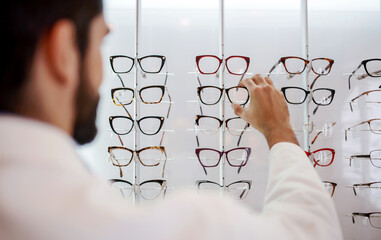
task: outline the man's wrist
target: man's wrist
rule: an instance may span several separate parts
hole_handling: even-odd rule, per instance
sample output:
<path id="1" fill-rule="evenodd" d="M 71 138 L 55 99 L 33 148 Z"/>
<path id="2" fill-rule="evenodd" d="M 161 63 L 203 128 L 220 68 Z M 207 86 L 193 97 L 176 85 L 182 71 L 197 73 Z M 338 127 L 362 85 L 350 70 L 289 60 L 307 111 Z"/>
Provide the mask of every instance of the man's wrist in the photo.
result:
<path id="1" fill-rule="evenodd" d="M 265 138 L 266 138 L 268 145 L 270 149 L 277 143 L 282 142 L 288 142 L 293 143 L 297 145 L 299 145 L 299 144 L 295 136 L 294 132 L 290 126 L 288 127 L 279 128 L 275 129 L 272 129 L 264 134 Z"/>

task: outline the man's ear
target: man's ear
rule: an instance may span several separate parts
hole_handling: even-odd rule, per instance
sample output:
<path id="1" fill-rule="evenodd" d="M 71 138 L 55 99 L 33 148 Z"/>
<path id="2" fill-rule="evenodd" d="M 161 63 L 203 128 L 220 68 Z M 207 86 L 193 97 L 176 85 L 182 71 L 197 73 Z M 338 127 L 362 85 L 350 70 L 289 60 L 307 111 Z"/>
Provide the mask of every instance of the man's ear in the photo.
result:
<path id="1" fill-rule="evenodd" d="M 49 70 L 56 80 L 58 84 L 62 84 L 64 85 L 76 83 L 79 76 L 79 51 L 76 42 L 76 29 L 74 23 L 68 20 L 61 20 L 56 22 L 52 27 L 46 34 L 43 41 L 46 47 L 46 58 Z"/>

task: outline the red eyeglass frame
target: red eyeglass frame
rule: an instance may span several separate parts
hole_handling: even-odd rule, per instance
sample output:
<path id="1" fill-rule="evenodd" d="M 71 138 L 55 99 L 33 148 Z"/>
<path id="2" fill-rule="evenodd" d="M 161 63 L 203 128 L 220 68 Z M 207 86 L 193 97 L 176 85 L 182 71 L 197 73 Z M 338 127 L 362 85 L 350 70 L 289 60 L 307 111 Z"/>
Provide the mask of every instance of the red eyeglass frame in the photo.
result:
<path id="1" fill-rule="evenodd" d="M 216 74 L 220 68 L 221 65 L 223 61 L 224 60 L 214 55 L 198 55 L 200 56 L 196 56 L 196 63 L 198 70 L 201 74 L 207 75 Z M 249 67 L 250 63 L 250 58 L 245 56 L 244 56 L 232 55 L 234 56 L 229 56 L 229 57 L 225 59 L 225 65 L 228 72 L 233 75 L 240 75 L 238 76 L 244 75 L 247 71 Z M 200 60 L 205 57 L 209 57 L 217 59 L 219 62 L 219 64 L 215 72 L 208 72 L 206 73 L 202 71 L 199 65 Z M 228 60 L 232 59 L 233 58 L 241 58 L 245 60 L 246 64 L 246 68 L 242 74 L 231 72 L 228 66 Z"/>
<path id="2" fill-rule="evenodd" d="M 316 153 L 320 151 L 330 151 L 332 153 L 332 157 L 329 163 L 328 164 L 324 164 L 324 165 L 317 163 L 319 162 L 314 159 L 316 158 L 313 158 L 314 164 L 313 168 L 314 167 L 316 167 L 316 165 L 323 167 L 326 167 L 331 165 L 334 159 L 335 155 L 335 150 L 331 148 L 323 148 L 316 150 L 312 152 L 310 151 L 305 151 L 306 155 L 310 158 L 311 155 Z"/>

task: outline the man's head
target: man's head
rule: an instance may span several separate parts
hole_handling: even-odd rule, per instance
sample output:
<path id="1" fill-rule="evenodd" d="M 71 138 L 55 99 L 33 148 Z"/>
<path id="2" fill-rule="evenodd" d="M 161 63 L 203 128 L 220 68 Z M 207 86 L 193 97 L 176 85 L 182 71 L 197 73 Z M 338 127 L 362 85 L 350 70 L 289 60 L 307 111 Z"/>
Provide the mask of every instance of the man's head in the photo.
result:
<path id="1" fill-rule="evenodd" d="M 108 32 L 102 13 L 102 0 L 16 0 L 5 2 L 0 11 L 3 19 L 3 47 L 2 52 L 5 60 L 0 69 L 0 111 L 11 112 L 44 121 L 62 128 L 74 137 L 81 144 L 91 141 L 96 135 L 95 121 L 97 104 L 99 99 L 98 90 L 102 80 L 102 67 L 100 47 L 103 38 Z"/>

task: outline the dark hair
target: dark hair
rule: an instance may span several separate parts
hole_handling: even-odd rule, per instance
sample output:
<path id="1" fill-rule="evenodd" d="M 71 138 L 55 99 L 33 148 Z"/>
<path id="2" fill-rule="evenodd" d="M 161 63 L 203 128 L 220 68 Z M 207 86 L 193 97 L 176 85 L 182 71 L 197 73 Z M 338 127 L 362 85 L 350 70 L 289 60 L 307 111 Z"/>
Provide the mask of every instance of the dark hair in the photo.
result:
<path id="1" fill-rule="evenodd" d="M 82 59 L 87 49 L 89 29 L 92 19 L 101 13 L 103 9 L 102 0 L 12 0 L 10 1 L 5 1 L 1 8 L 0 13 L 2 20 L 2 39 L 3 41 L 1 54 L 4 60 L 0 68 L 0 111 L 12 111 L 17 103 L 17 97 L 20 93 L 20 90 L 27 80 L 29 74 L 37 43 L 44 34 L 49 31 L 56 22 L 62 19 L 72 20 L 76 27 L 76 40 Z"/>

